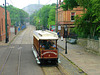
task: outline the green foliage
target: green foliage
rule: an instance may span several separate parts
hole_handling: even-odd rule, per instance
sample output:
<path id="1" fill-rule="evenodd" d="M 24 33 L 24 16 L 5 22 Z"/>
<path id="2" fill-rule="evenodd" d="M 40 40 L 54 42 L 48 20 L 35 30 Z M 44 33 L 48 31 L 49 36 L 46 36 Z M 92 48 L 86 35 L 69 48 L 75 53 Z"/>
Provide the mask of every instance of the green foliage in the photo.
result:
<path id="1" fill-rule="evenodd" d="M 51 6 L 49 5 L 45 5 L 47 6 L 43 6 L 42 10 L 41 8 L 41 14 L 40 12 L 41 18 L 40 16 L 41 20 L 41 24 L 43 25 L 43 27 L 47 28 L 48 20 L 49 16 L 49 12 L 51 8 Z"/>
<path id="2" fill-rule="evenodd" d="M 30 22 L 31 24 L 36 26 L 37 29 L 42 29 L 42 27 L 46 28 L 50 26 L 48 25 L 55 25 L 55 9 L 54 9 L 56 5 L 57 4 L 53 4 L 51 5 L 45 5 L 39 10 L 34 13 L 30 16 Z M 39 23 L 39 21 L 40 21 L 40 22 Z"/>
<path id="3" fill-rule="evenodd" d="M 61 7 L 65 10 L 72 9 L 77 6 L 78 6 L 78 2 L 77 4 L 76 0 L 64 0 L 63 2 L 66 4 L 62 4 Z"/>
<path id="4" fill-rule="evenodd" d="M 29 15 L 27 14 L 29 13 L 27 13 L 23 10 L 15 7 L 11 5 L 10 4 L 7 8 L 7 9 L 10 13 L 11 23 L 11 25 L 14 25 L 17 21 L 17 23 L 21 22 L 21 24 L 24 24 L 25 20 L 26 22 L 26 17 L 27 19 Z"/>
<path id="5" fill-rule="evenodd" d="M 78 3 L 76 4 L 79 4 L 79 6 L 83 6 L 82 7 L 87 9 L 88 7 L 92 6 L 91 1 L 93 0 L 74 0 Z"/>
<path id="6" fill-rule="evenodd" d="M 55 9 L 51 9 L 49 12 L 48 25 L 48 29 L 49 27 L 49 25 L 55 25 Z M 55 8 L 55 7 L 56 6 L 52 7 Z"/>
<path id="7" fill-rule="evenodd" d="M 38 12 L 34 12 L 30 17 L 30 24 L 35 25 L 36 22 L 35 18 L 36 20 L 36 13 Z"/>
<path id="8" fill-rule="evenodd" d="M 93 22 L 95 23 L 100 22 L 100 0 L 93 0 L 92 3 L 92 11 L 93 9 L 92 13 L 93 13 L 92 17 L 96 17 L 94 21 Z"/>
<path id="9" fill-rule="evenodd" d="M 85 9 L 86 7 L 86 10 L 87 8 L 86 13 L 82 14 L 82 16 L 80 17 L 77 15 L 76 14 L 75 20 L 75 24 L 76 26 L 74 30 L 80 37 L 86 37 L 91 36 L 92 37 L 96 36 L 100 36 L 100 0 L 65 0 L 63 1 L 66 3 L 61 6 L 65 9 L 63 10 L 68 10 L 68 8 L 71 9 L 77 6 L 80 6 L 84 8 Z M 75 5 L 73 2 L 75 1 Z"/>
<path id="10" fill-rule="evenodd" d="M 89 15 L 83 14 L 84 17 L 79 17 L 78 14 L 75 18 L 75 25 L 76 25 L 75 29 L 74 29 L 76 33 L 77 33 L 79 37 L 84 37 L 88 36 L 89 33 L 90 35 L 90 28 L 89 30 L 90 24 L 87 22 L 86 22 L 85 18 Z"/>

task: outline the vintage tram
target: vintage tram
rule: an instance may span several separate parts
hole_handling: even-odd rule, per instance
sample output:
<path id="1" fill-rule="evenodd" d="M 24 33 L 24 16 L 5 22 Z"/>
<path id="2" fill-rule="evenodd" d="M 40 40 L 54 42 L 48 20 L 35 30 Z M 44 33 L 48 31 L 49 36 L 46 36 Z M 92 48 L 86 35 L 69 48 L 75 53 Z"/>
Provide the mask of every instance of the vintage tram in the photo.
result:
<path id="1" fill-rule="evenodd" d="M 38 64 L 41 64 L 43 62 L 51 62 L 60 63 L 59 54 L 58 55 L 59 52 L 57 47 L 57 43 L 58 37 L 56 32 L 54 32 L 46 30 L 45 31 L 39 30 L 37 30 L 33 32 L 33 45 L 32 50 Z"/>

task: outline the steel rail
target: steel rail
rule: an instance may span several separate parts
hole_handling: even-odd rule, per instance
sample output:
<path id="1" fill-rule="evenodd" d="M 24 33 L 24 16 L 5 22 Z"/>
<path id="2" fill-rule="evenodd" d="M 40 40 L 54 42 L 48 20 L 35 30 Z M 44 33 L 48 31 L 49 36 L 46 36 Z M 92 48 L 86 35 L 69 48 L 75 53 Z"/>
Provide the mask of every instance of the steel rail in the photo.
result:
<path id="1" fill-rule="evenodd" d="M 0 75 L 1 75 L 7 62 L 12 51 L 12 48 L 10 48 L 10 50 L 4 61 L 3 65 L 0 71 Z M 19 64 L 21 63 L 20 62 L 21 51 L 20 49 L 19 56 Z M 19 66 L 21 65 L 19 65 L 18 64 L 18 75 L 19 75 Z M 19 44 L 19 46 L 20 48 L 21 44 Z M 20 42 L 22 43 L 22 41 Z M 25 35 L 25 32 L 24 33 Z M 23 37 L 22 36 L 22 38 L 23 38 Z M 18 39 L 18 38 L 17 37 L 17 39 Z M 15 41 L 14 40 L 14 42 L 15 42 Z M 9 46 L 8 45 L 8 47 L 9 47 Z"/>
<path id="2" fill-rule="evenodd" d="M 60 69 L 58 66 L 56 66 L 59 71 L 61 74 L 61 75 L 65 75 Z"/>
<path id="3" fill-rule="evenodd" d="M 23 40 L 24 35 L 26 32 L 25 30 L 24 32 L 20 40 L 21 40 L 21 44 L 20 42 L 19 47 L 20 49 L 19 49 L 18 62 L 18 69 L 17 67 L 18 70 L 17 75 L 20 75 L 20 67 L 21 57 L 21 53 L 22 49 L 21 51 L 21 45 Z"/>
<path id="4" fill-rule="evenodd" d="M 12 49 L 11 47 L 9 53 L 6 54 L 8 54 L 5 58 L 3 65 L 0 71 L 0 75 L 1 75 L 8 60 L 10 55 L 11 55 Z M 18 70 L 17 75 L 20 75 L 20 68 L 21 56 L 21 49 L 19 49 L 19 53 L 18 58 L 18 63 L 17 72 Z M 22 42 L 25 35 L 24 35 L 26 32 L 25 30 L 23 34 L 23 35 L 20 36 L 22 36 L 20 40 L 21 40 L 21 42 L 18 47 L 19 48 L 21 47 Z M 29 37 L 30 41 L 30 45 L 31 44 L 31 40 L 30 37 L 31 39 L 30 33 L 29 35 L 30 39 Z M 20 39 L 18 38 L 14 40 Z M 7 49 L 10 47 L 9 45 Z M 31 32 L 31 27 L 30 30 Z M 14 43 L 16 42 L 15 40 Z M 17 37 L 18 37 L 18 36 L 17 35 Z"/>
<path id="5" fill-rule="evenodd" d="M 0 74 L 1 75 L 6 64 L 10 55 L 12 51 L 12 50 L 11 48 L 7 56 L 1 69 Z"/>
<path id="6" fill-rule="evenodd" d="M 41 66 L 42 72 L 43 70 L 44 75 L 52 75 L 50 74 L 52 70 L 53 73 L 53 70 L 58 71 L 54 73 L 56 74 L 54 75 L 60 75 L 58 74 L 62 75 L 66 75 L 59 67 L 54 65 L 54 67 L 51 65 L 46 65 L 48 66 Z M 48 67 L 48 69 L 45 70 L 45 67 L 47 68 Z M 50 70 L 49 68 L 50 67 Z M 49 73 L 49 71 L 50 71 L 50 72 Z"/>

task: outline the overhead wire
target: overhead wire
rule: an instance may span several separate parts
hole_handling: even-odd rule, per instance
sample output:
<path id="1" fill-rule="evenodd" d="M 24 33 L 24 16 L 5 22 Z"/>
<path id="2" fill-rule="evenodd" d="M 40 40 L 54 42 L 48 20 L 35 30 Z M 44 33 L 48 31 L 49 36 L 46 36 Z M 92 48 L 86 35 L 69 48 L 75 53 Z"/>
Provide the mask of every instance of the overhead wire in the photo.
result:
<path id="1" fill-rule="evenodd" d="M 11 1 L 13 0 L 10 0 L 11 4 L 13 5 L 15 4 Z"/>
<path id="2" fill-rule="evenodd" d="M 49 0 L 45 5 L 49 3 L 51 0 Z"/>

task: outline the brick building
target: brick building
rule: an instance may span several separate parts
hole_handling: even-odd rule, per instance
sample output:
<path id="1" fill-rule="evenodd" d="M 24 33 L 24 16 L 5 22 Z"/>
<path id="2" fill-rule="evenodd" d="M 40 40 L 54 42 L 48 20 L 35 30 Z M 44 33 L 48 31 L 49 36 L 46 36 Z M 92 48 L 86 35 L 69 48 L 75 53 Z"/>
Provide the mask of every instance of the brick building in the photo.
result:
<path id="1" fill-rule="evenodd" d="M 4 40 L 6 37 L 5 22 L 5 9 L 1 7 L 0 8 L 0 41 Z M 7 35 L 10 36 L 10 28 L 11 22 L 10 18 L 10 14 L 7 10 L 7 33 L 8 31 Z"/>
<path id="2" fill-rule="evenodd" d="M 68 9 L 67 11 L 62 11 L 64 10 L 60 7 L 61 3 L 61 0 L 59 0 L 58 11 L 58 31 L 59 31 L 61 36 L 65 35 L 64 34 L 64 29 L 65 25 L 67 25 L 68 33 L 69 34 L 70 33 L 70 29 L 76 26 L 74 24 L 75 19 L 74 21 L 74 16 L 79 15 L 80 17 L 83 12 L 84 14 L 83 10 L 84 9 L 78 6 L 77 8 L 73 8 L 73 10 Z"/>

